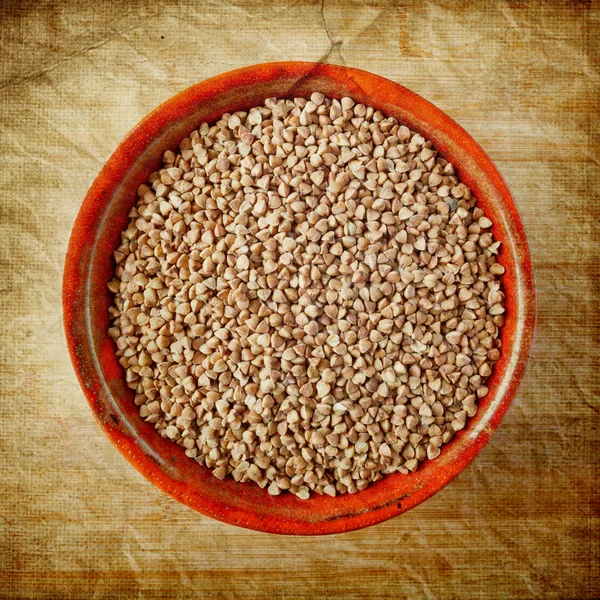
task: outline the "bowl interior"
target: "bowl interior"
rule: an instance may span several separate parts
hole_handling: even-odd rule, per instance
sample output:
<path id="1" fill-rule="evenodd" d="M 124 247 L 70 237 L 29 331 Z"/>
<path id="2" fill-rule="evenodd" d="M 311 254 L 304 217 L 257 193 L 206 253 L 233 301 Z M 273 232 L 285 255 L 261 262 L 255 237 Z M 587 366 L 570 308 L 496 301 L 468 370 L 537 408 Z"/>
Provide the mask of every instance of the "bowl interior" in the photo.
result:
<path id="1" fill-rule="evenodd" d="M 307 534 L 339 532 L 366 526 L 404 512 L 438 491 L 470 463 L 488 439 L 506 411 L 520 381 L 532 341 L 534 325 L 534 297 L 530 258 L 523 228 L 509 191 L 492 162 L 466 132 L 433 105 L 397 84 L 360 70 L 309 63 L 275 63 L 238 70 L 196 85 L 163 104 L 132 130 L 105 166 L 88 193 L 74 227 L 65 268 L 64 299 L 65 327 L 73 361 L 85 393 L 102 427 L 113 442 L 143 475 L 180 501 L 213 518 L 254 529 L 273 532 Z M 389 475 L 359 493 L 332 498 L 314 494 L 305 502 L 288 493 L 274 498 L 256 485 L 217 480 L 207 469 L 185 456 L 183 448 L 159 436 L 152 425 L 140 419 L 131 390 L 125 385 L 124 374 L 115 356 L 113 343 L 106 334 L 109 324 L 108 308 L 112 300 L 106 285 L 112 277 L 114 265 L 112 254 L 129 219 L 127 215 L 137 198 L 136 190 L 160 164 L 164 150 L 175 149 L 184 137 L 203 122 L 214 122 L 221 114 L 262 104 L 267 97 L 308 96 L 315 90 L 335 99 L 347 95 L 362 103 L 372 105 L 430 139 L 442 156 L 453 163 L 461 179 L 470 186 L 483 210 L 494 221 L 493 236 L 503 242 L 498 261 L 507 269 L 502 281 L 506 295 L 507 319 L 501 334 L 502 354 L 488 383 L 491 392 L 479 403 L 479 411 L 445 448 L 438 459 L 422 463 L 416 473 Z"/>

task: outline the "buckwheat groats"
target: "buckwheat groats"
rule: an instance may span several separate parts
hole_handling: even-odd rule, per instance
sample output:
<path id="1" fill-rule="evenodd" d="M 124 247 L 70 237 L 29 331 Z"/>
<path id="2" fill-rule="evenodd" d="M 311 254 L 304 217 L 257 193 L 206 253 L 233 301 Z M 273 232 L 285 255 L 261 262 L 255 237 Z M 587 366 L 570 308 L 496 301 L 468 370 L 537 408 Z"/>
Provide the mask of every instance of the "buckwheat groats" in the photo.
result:
<path id="1" fill-rule="evenodd" d="M 163 167 L 138 189 L 139 198 L 117 249 L 115 275 L 108 288 L 115 294 L 110 333 L 142 417 L 221 479 L 251 480 L 275 496 L 287 490 L 306 500 L 312 491 L 331 495 L 353 493 L 393 472 L 410 473 L 425 459 L 433 459 L 477 411 L 477 400 L 487 394 L 486 381 L 500 355 L 499 331 L 504 321 L 504 298 L 499 279 L 505 269 L 495 259 L 500 243 L 490 234 L 491 223 L 449 163 L 439 157 L 431 143 L 398 122 L 348 98 L 333 101 L 316 92 L 308 99 L 267 99 L 264 106 L 224 115 L 213 126 L 205 123 L 181 142 L 178 152 L 166 151 Z"/>

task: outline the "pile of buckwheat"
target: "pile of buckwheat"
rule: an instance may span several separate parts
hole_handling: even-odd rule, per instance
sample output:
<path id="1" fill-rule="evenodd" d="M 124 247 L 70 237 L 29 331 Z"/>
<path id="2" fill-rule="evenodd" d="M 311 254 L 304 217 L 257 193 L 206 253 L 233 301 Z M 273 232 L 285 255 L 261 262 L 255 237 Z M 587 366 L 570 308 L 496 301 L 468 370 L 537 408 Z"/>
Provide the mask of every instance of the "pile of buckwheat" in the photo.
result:
<path id="1" fill-rule="evenodd" d="M 311 491 L 333 495 L 362 490 L 388 473 L 412 473 L 421 461 L 438 457 L 443 447 L 477 410 L 477 400 L 487 394 L 486 381 L 500 355 L 499 329 L 504 323 L 504 298 L 498 277 L 505 271 L 495 258 L 500 245 L 490 234 L 492 223 L 477 206 L 468 187 L 459 181 L 452 165 L 439 157 L 429 141 L 372 108 L 343 97 L 339 102 L 314 92 L 310 99 L 267 99 L 264 106 L 224 115 L 213 126 L 204 123 L 181 142 L 179 153 L 165 152 L 163 168 L 138 189 L 139 197 L 117 251 L 115 277 L 108 286 L 114 294 L 111 335 L 141 416 L 221 479 L 251 480 L 275 496 L 286 490 L 305 500 Z"/>

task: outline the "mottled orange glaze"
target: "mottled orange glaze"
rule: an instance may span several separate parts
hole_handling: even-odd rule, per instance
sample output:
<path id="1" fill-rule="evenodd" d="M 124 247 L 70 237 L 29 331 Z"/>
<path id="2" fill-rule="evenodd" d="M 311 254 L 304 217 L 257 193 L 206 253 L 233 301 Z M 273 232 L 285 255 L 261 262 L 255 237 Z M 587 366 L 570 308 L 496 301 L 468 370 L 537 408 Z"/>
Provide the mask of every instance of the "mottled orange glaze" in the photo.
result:
<path id="1" fill-rule="evenodd" d="M 533 341 L 535 324 L 535 295 L 531 259 L 521 218 L 503 178 L 480 146 L 455 122 L 429 102 L 396 83 L 358 69 L 316 63 L 284 62 L 258 65 L 233 71 L 197 84 L 167 101 L 142 120 L 117 148 L 89 190 L 73 228 L 64 271 L 63 303 L 65 330 L 73 364 L 90 406 L 105 433 L 133 466 L 149 480 L 176 499 L 206 515 L 225 522 L 267 532 L 291 534 L 329 534 L 366 527 L 405 512 L 439 491 L 468 465 L 482 449 L 508 409 L 522 377 Z M 141 420 L 108 336 L 110 296 L 106 286 L 114 271 L 112 252 L 128 222 L 127 213 L 137 200 L 136 189 L 159 166 L 165 149 L 175 149 L 180 140 L 204 121 L 212 122 L 223 113 L 262 104 L 267 97 L 306 96 L 317 90 L 335 99 L 347 95 L 394 117 L 431 140 L 442 156 L 454 164 L 462 180 L 470 186 L 487 215 L 494 221 L 493 235 L 504 243 L 499 258 L 506 270 L 503 281 L 506 294 L 507 318 L 502 333 L 502 354 L 489 381 L 490 394 L 480 402 L 479 412 L 434 461 L 425 461 L 415 474 L 392 474 L 361 492 L 332 498 L 315 494 L 305 502 L 288 493 L 274 498 L 256 485 L 217 480 L 208 470 L 186 456 L 182 448 L 160 437 L 152 425 Z"/>

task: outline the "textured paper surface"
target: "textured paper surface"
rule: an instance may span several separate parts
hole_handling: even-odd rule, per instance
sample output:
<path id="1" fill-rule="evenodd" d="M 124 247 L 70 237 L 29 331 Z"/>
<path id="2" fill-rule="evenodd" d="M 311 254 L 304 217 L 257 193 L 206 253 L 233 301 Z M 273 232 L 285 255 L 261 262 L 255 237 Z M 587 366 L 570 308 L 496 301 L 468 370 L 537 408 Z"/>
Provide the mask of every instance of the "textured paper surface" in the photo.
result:
<path id="1" fill-rule="evenodd" d="M 598 160 L 599 6 L 593 2 L 318 2 L 184 1 L 176 3 L 95 1 L 0 2 L 0 292 L 0 458 L 0 598 L 228 598 L 342 599 L 383 598 L 600 598 L 597 477 L 599 392 L 598 235 L 600 173 Z M 539 302 L 539 324 L 533 356 L 513 407 L 486 449 L 459 478 L 431 500 L 407 514 L 370 529 L 321 539 L 269 536 L 221 524 L 197 514 L 163 494 L 130 467 L 97 427 L 71 368 L 62 331 L 60 298 L 62 269 L 70 229 L 82 199 L 102 165 L 128 130 L 160 102 L 204 78 L 247 64 L 283 59 L 320 60 L 363 68 L 397 81 L 431 100 L 465 127 L 495 160 L 513 192 L 527 228 L 535 264 Z"/>

